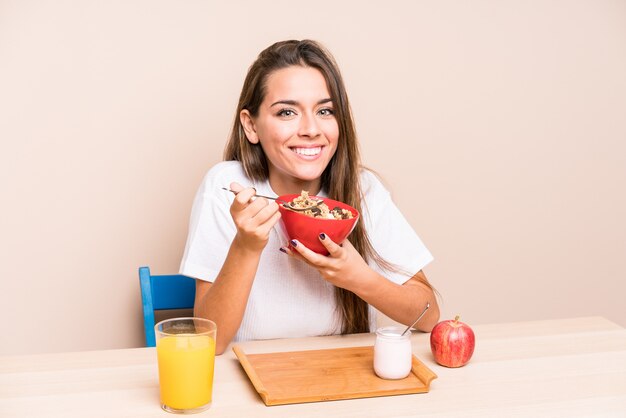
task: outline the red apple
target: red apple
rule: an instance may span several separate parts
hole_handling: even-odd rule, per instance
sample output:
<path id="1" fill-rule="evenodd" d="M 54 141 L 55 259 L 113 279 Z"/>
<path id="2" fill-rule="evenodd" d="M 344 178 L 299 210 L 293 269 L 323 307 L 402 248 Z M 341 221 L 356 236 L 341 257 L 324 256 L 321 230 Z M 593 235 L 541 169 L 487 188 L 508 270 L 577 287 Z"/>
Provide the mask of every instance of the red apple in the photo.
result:
<path id="1" fill-rule="evenodd" d="M 474 351 L 475 345 L 475 336 L 473 330 L 466 324 L 459 321 L 459 316 L 456 316 L 454 320 L 446 320 L 440 322 L 432 329 L 430 339 L 431 349 L 435 359 L 438 364 L 448 367 L 460 367 L 466 364 L 470 359 Z"/>

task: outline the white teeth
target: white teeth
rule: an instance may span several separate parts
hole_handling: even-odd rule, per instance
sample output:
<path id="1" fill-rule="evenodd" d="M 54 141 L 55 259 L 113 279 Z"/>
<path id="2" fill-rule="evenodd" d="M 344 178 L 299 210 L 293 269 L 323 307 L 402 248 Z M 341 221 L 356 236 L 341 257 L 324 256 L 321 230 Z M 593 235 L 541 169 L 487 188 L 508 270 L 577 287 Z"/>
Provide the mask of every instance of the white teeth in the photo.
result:
<path id="1" fill-rule="evenodd" d="M 321 147 L 316 147 L 314 148 L 293 148 L 294 152 L 295 152 L 302 155 L 311 156 L 318 155 L 321 151 Z"/>

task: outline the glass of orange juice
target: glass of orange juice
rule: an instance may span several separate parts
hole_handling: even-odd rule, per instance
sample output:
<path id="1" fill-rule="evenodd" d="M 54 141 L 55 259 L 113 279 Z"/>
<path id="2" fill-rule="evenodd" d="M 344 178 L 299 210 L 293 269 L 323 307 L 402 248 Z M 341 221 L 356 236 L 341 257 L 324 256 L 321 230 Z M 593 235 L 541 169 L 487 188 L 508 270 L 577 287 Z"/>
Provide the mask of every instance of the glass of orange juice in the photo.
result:
<path id="1" fill-rule="evenodd" d="M 161 406 L 166 411 L 174 413 L 194 413 L 208 409 L 212 401 L 212 395 L 217 325 L 213 322 L 206 319 L 191 317 L 185 318 L 175 318 L 162 321 L 155 325 L 156 347 L 158 362 Z"/>

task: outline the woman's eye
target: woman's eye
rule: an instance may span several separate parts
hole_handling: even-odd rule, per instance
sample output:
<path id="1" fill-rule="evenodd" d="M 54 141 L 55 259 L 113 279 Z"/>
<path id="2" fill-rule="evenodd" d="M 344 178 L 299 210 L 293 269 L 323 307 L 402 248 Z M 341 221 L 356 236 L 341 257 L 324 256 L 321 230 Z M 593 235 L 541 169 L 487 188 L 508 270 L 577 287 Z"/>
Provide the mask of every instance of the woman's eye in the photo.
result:
<path id="1" fill-rule="evenodd" d="M 322 108 L 324 109 L 320 109 L 319 112 L 322 116 L 330 116 L 334 115 L 334 113 L 333 109 L 329 108 Z"/>
<path id="2" fill-rule="evenodd" d="M 295 115 L 295 113 L 293 110 L 289 109 L 281 109 L 277 114 L 278 116 L 285 117 L 290 117 Z"/>

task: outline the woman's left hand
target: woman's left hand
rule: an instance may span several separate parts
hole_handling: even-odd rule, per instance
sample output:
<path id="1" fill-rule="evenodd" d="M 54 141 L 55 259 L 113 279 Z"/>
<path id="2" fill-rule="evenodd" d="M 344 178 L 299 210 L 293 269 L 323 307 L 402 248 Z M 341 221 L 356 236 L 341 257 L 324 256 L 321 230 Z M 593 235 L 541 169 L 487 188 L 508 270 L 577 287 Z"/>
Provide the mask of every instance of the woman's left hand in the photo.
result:
<path id="1" fill-rule="evenodd" d="M 340 245 L 334 242 L 326 234 L 321 234 L 319 239 L 329 252 L 327 256 L 316 253 L 309 249 L 300 242 L 296 240 L 291 241 L 292 247 L 287 246 L 280 249 L 289 255 L 301 259 L 305 262 L 318 270 L 324 279 L 336 286 L 352 291 L 359 284 L 359 278 L 366 274 L 370 269 L 368 265 L 348 240 L 346 240 Z"/>

